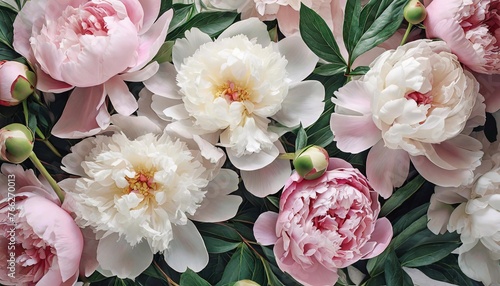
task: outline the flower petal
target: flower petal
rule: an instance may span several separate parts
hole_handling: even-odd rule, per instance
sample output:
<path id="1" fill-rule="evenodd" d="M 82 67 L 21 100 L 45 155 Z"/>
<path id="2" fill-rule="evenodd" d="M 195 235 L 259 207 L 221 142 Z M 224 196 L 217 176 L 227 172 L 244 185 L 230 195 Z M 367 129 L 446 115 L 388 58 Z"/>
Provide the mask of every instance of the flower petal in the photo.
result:
<path id="1" fill-rule="evenodd" d="M 248 18 L 250 19 L 243 20 L 235 23 L 230 26 L 224 31 L 220 34 L 219 39 L 232 37 L 236 35 L 242 34 L 247 36 L 250 40 L 255 39 L 257 43 L 264 47 L 268 46 L 271 42 L 270 37 L 267 31 L 267 26 L 261 21 L 256 18 Z"/>
<path id="2" fill-rule="evenodd" d="M 113 106 L 117 112 L 121 114 L 126 116 L 130 115 L 137 110 L 138 106 L 137 102 L 133 94 L 130 92 L 128 87 L 122 79 L 118 75 L 109 80 L 104 84 L 105 90 Z"/>
<path id="3" fill-rule="evenodd" d="M 158 71 L 159 70 L 159 66 L 158 62 L 155 61 L 147 65 L 142 69 L 138 70 L 134 72 L 129 72 L 121 74 L 118 76 L 124 81 L 137 82 L 141 82 L 146 80 L 150 78 L 155 75 Z"/>
<path id="4" fill-rule="evenodd" d="M 110 117 L 106 105 L 104 103 L 105 93 L 102 85 L 88 88 L 76 88 L 71 94 L 60 118 L 54 126 L 52 130 L 53 135 L 60 138 L 80 138 L 96 134 L 109 125 Z"/>
<path id="5" fill-rule="evenodd" d="M 153 260 L 153 254 L 149 245 L 145 239 L 132 247 L 122 236 L 119 236 L 116 232 L 100 239 L 97 251 L 97 259 L 101 268 L 109 271 L 120 278 L 128 278 L 133 279 L 138 276 L 149 267 Z"/>
<path id="6" fill-rule="evenodd" d="M 282 103 L 282 108 L 271 118 L 288 127 L 298 126 L 301 122 L 303 127 L 307 127 L 316 122 L 323 112 L 325 105 L 323 101 L 325 96 L 325 91 L 323 85 L 317 81 L 305 81 L 291 86 L 287 95 Z"/>
<path id="7" fill-rule="evenodd" d="M 278 213 L 268 211 L 263 213 L 259 216 L 255 222 L 253 229 L 254 236 L 257 242 L 262 245 L 266 246 L 275 244 L 278 239 L 276 235 L 276 225 L 278 217 Z"/>
<path id="8" fill-rule="evenodd" d="M 456 187 L 463 184 L 467 184 L 472 182 L 474 176 L 473 171 L 469 168 L 464 169 L 448 170 L 443 169 L 437 166 L 424 156 L 411 156 L 411 161 L 418 172 L 427 180 L 439 186 L 448 187 Z"/>
<path id="9" fill-rule="evenodd" d="M 197 51 L 200 46 L 204 44 L 212 41 L 209 35 L 202 32 L 197 28 L 193 28 L 190 30 L 185 32 L 185 38 L 178 39 L 176 40 L 172 50 L 172 59 L 175 69 L 179 70 L 184 60 L 190 57 Z"/>
<path id="10" fill-rule="evenodd" d="M 381 139 L 368 153 L 366 169 L 367 177 L 373 189 L 386 199 L 391 196 L 394 187 L 398 187 L 402 185 L 408 176 L 410 163 L 410 159 L 408 153 L 403 150 L 395 150 L 384 147 L 383 141 Z"/>
<path id="11" fill-rule="evenodd" d="M 281 54 L 287 59 L 288 63 L 286 69 L 288 73 L 288 77 L 292 80 L 292 83 L 297 83 L 305 79 L 309 75 L 313 72 L 319 59 L 307 46 L 299 35 L 295 35 L 283 39 L 278 42 L 278 48 Z"/>
<path id="12" fill-rule="evenodd" d="M 172 99 L 181 99 L 178 88 L 176 80 L 176 75 L 177 73 L 174 66 L 170 63 L 166 62 L 159 65 L 157 73 L 150 78 L 144 81 L 146 88 L 155 94 L 164 97 Z"/>
<path id="13" fill-rule="evenodd" d="M 181 226 L 177 225 L 172 225 L 173 239 L 170 243 L 169 248 L 164 254 L 165 261 L 171 268 L 178 272 L 185 272 L 189 268 L 194 271 L 197 272 L 201 271 L 208 263 L 208 254 L 203 240 L 200 234 L 192 222 L 188 220 L 186 225 Z"/>
<path id="14" fill-rule="evenodd" d="M 236 156 L 236 152 L 230 148 L 226 148 L 226 151 L 231 162 L 235 167 L 243 171 L 250 171 L 260 169 L 268 165 L 275 160 L 279 153 L 278 149 L 275 144 L 270 150 L 262 150 L 259 152 L 240 156 Z"/>
<path id="15" fill-rule="evenodd" d="M 126 116 L 119 114 L 115 114 L 111 116 L 111 123 L 115 126 L 122 132 L 130 139 L 134 139 L 145 134 L 151 133 L 156 134 L 160 134 L 163 130 L 148 118 L 143 116 Z"/>
<path id="16" fill-rule="evenodd" d="M 363 259 L 369 259 L 379 255 L 385 250 L 391 241 L 393 234 L 393 229 L 391 223 L 387 218 L 383 217 L 378 219 L 375 226 L 374 230 L 371 235 L 370 240 L 366 244 L 374 243 L 374 247 L 363 255 Z M 362 252 L 367 249 L 363 249 L 359 250 Z"/>

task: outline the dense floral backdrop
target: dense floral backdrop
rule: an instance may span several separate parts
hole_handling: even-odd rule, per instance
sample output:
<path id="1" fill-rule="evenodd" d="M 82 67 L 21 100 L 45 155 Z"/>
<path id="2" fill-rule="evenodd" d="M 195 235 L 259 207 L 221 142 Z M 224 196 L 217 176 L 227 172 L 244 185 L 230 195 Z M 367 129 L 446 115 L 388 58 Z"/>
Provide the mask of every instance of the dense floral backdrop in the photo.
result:
<path id="1" fill-rule="evenodd" d="M 0 0 L 0 260 L 0 285 L 179 285 L 183 286 L 328 285 L 500 285 L 500 146 L 497 140 L 497 121 L 500 117 L 500 1 L 496 0 L 202 0 Z"/>

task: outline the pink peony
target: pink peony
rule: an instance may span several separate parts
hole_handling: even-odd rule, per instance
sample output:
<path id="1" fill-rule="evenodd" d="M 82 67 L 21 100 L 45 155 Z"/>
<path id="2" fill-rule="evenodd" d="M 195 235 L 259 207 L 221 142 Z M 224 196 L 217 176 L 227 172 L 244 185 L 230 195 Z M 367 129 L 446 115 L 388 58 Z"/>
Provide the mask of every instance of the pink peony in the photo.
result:
<path id="1" fill-rule="evenodd" d="M 500 38 L 500 19 L 498 10 L 500 7 L 500 1 L 494 0 L 435 0 L 427 6 L 427 17 L 424 23 L 426 27 L 427 36 L 431 38 L 440 38 L 446 42 L 450 47 L 452 52 L 456 54 L 461 62 L 474 71 L 481 73 L 492 74 L 500 74 L 500 55 L 499 51 L 500 43 L 497 43 Z"/>
<path id="2" fill-rule="evenodd" d="M 64 1 L 35 0 L 27 2 L 16 18 L 14 24 L 14 49 L 35 66 L 38 78 L 37 89 L 49 92 L 61 92 L 77 87 L 73 92 L 60 119 L 51 132 L 58 137 L 75 138 L 95 134 L 109 125 L 109 115 L 106 103 L 106 95 L 118 113 L 130 116 L 137 108 L 137 103 L 124 81 L 142 81 L 153 75 L 158 69 L 158 63 L 148 64 L 164 42 L 173 13 L 169 10 L 156 20 L 160 10 L 161 1 L 151 0 L 74 0 Z"/>
<path id="3" fill-rule="evenodd" d="M 367 180 L 359 171 L 343 160 L 331 158 L 328 170 L 324 175 L 315 180 L 303 180 L 295 171 L 285 185 L 280 201 L 280 213 L 267 212 L 260 215 L 254 226 L 254 236 L 261 245 L 269 245 L 274 244 L 274 252 L 279 268 L 288 273 L 298 281 L 306 285 L 334 285 L 338 278 L 337 269 L 346 267 L 361 259 L 367 259 L 379 255 L 388 245 L 392 237 L 392 226 L 386 218 L 377 219 L 380 209 L 377 192 L 374 191 Z"/>
<path id="4" fill-rule="evenodd" d="M 71 216 L 58 205 L 57 197 L 47 191 L 48 187 L 37 179 L 32 171 L 25 171 L 18 165 L 3 164 L 0 176 L 0 183 L 2 187 L 0 191 L 0 259 L 7 264 L 0 268 L 0 283 L 7 285 L 35 285 L 39 286 L 68 285 L 73 285 L 78 278 L 80 258 L 82 254 L 83 240 L 81 232 Z"/>

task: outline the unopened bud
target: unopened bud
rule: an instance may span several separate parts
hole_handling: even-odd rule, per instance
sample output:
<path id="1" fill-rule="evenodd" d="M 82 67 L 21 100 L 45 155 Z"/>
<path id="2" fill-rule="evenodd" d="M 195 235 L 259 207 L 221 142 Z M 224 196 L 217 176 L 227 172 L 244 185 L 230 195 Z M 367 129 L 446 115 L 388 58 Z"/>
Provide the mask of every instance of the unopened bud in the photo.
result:
<path id="1" fill-rule="evenodd" d="M 250 280 L 240 280 L 236 282 L 231 286 L 259 286 L 261 285 L 255 282 Z"/>
<path id="2" fill-rule="evenodd" d="M 17 123 L 13 123 L 4 127 L 0 129 L 0 159 L 13 163 L 20 163 L 26 160 L 30 155 L 32 151 L 34 142 L 34 137 L 32 132 L 25 126 L 21 124 Z"/>
<path id="3" fill-rule="evenodd" d="M 329 156 L 327 152 L 324 148 L 317 146 L 313 145 L 305 148 L 298 153 L 293 161 L 293 164 L 297 173 L 303 178 L 307 180 L 311 180 L 319 178 L 320 176 L 324 174 L 328 167 L 329 160 Z"/>
<path id="4" fill-rule="evenodd" d="M 415 25 L 420 23 L 424 21 L 427 15 L 426 10 L 423 4 L 418 0 L 411 0 L 405 7 L 403 11 L 404 18 L 411 24 Z"/>
<path id="5" fill-rule="evenodd" d="M 0 61 L 0 105 L 5 106 L 12 106 L 18 104 L 32 94 L 34 90 L 36 82 L 36 77 L 34 73 L 28 69 L 27 65 L 14 61 L 4 61 Z"/>

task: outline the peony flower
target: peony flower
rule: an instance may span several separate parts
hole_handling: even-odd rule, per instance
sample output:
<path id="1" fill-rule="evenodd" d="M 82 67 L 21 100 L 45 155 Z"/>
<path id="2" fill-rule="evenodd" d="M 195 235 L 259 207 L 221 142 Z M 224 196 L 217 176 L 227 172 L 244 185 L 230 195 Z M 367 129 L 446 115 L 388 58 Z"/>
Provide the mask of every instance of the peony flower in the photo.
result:
<path id="1" fill-rule="evenodd" d="M 471 69 L 479 73 L 494 74 L 500 73 L 500 54 L 498 50 L 500 46 L 497 37 L 500 28 L 498 20 L 499 14 L 500 2 L 493 0 L 435 0 L 427 6 L 427 17 L 424 23 L 426 27 L 427 36 L 431 38 L 439 38 L 445 41 L 450 47 L 452 52 L 456 54 L 461 62 Z"/>
<path id="2" fill-rule="evenodd" d="M 0 129 L 0 159 L 13 163 L 21 163 L 27 159 L 31 154 L 33 149 L 34 141 L 34 136 L 31 130 L 25 126 L 21 124 L 17 123 L 12 123 Z"/>
<path id="3" fill-rule="evenodd" d="M 483 144 L 485 152 L 481 164 L 474 172 L 474 179 L 472 183 L 456 187 L 443 187 L 437 186 L 431 198 L 431 202 L 428 212 L 428 228 L 435 233 L 456 232 L 460 234 L 462 244 L 458 250 L 458 260 L 461 270 L 470 278 L 481 281 L 486 285 L 500 285 L 500 208 L 498 204 L 500 197 L 500 145 L 498 141 L 490 145 L 482 132 L 474 135 L 479 138 Z"/>
<path id="4" fill-rule="evenodd" d="M 124 81 L 144 81 L 159 69 L 157 63 L 148 64 L 164 42 L 173 11 L 167 11 L 157 19 L 160 9 L 161 1 L 117 0 L 75 0 L 65 1 L 33 0 L 26 3 L 14 21 L 14 36 L 13 45 L 16 51 L 25 57 L 35 67 L 38 78 L 37 89 L 48 92 L 61 92 L 77 87 L 72 93 L 61 117 L 52 130 L 53 135 L 66 138 L 77 138 L 95 134 L 109 125 L 109 115 L 106 102 L 107 95 L 118 114 L 129 115 L 137 109 L 137 103 Z"/>
<path id="5" fill-rule="evenodd" d="M 79 265 L 83 247 L 82 233 L 70 215 L 59 206 L 58 198 L 49 190 L 48 183 L 39 181 L 31 170 L 25 172 L 20 165 L 3 164 L 0 176 L 0 185 L 5 186 L 0 189 L 0 257 L 5 264 L 0 269 L 0 284 L 5 285 L 54 285 L 69 286 L 77 282 Z"/>
<path id="6" fill-rule="evenodd" d="M 444 42 L 434 42 L 426 40 L 418 40 L 384 53 L 372 63 L 370 71 L 358 80 L 351 81 L 335 93 L 336 98 L 332 99 L 336 106 L 331 118 L 331 126 L 338 148 L 345 152 L 358 153 L 372 147 L 368 154 L 367 163 L 367 176 L 374 188 L 385 198 L 391 195 L 394 186 L 401 186 L 407 177 L 411 160 L 417 171 L 427 180 L 442 186 L 458 186 L 472 181 L 474 168 L 479 165 L 482 154 L 480 141 L 468 136 L 472 128 L 483 124 L 485 120 L 483 98 L 479 91 L 479 84 L 469 72 L 461 68 L 460 64 Z"/>
<path id="7" fill-rule="evenodd" d="M 307 180 L 317 179 L 319 177 L 327 170 L 329 162 L 329 156 L 326 150 L 319 146 L 312 145 L 305 148 L 297 152 L 295 157 L 293 160 L 293 166 L 295 167 L 295 171 L 303 178 Z"/>
<path id="8" fill-rule="evenodd" d="M 121 278 L 134 278 L 144 271 L 151 263 L 155 253 L 162 252 L 168 265 L 177 271 L 184 272 L 188 267 L 194 271 L 201 271 L 208 262 L 208 254 L 200 234 L 191 220 L 206 222 L 218 222 L 233 218 L 242 200 L 239 196 L 227 195 L 238 188 L 238 177 L 234 171 L 220 168 L 225 158 L 224 153 L 197 136 L 189 140 L 182 139 L 175 135 L 161 132 L 160 128 L 145 117 L 129 117 L 118 115 L 112 115 L 113 126 L 121 131 L 107 136 L 101 135 L 83 140 L 74 146 L 71 153 L 62 159 L 63 170 L 80 177 L 65 179 L 59 185 L 67 191 L 68 208 L 74 212 L 79 226 L 92 229 L 96 234 L 98 241 L 96 257 L 101 273 L 108 276 L 116 275 Z M 130 263 L 122 263 L 126 259 Z"/>
<path id="9" fill-rule="evenodd" d="M 328 170 L 324 175 L 315 180 L 304 180 L 294 171 L 284 188 L 280 201 L 279 214 L 272 212 L 266 212 L 260 215 L 254 226 L 254 234 L 257 241 L 264 246 L 274 244 L 274 254 L 278 265 L 281 270 L 286 272 L 302 284 L 314 286 L 334 285 L 338 278 L 337 269 L 346 267 L 361 259 L 367 259 L 379 255 L 388 245 L 392 237 L 392 227 L 388 219 L 384 218 L 377 219 L 380 209 L 377 192 L 374 191 L 365 177 L 344 160 L 331 158 Z"/>
<path id="10" fill-rule="evenodd" d="M 276 122 L 286 127 L 287 132 L 301 124 L 306 127 L 314 123 L 323 111 L 324 88 L 321 83 L 312 80 L 301 81 L 312 72 L 318 60 L 298 36 L 286 38 L 278 43 L 271 42 L 265 24 L 254 18 L 235 23 L 227 29 L 214 41 L 207 35 L 196 28 L 186 32 L 186 38 L 177 40 L 174 45 L 172 55 L 174 64 L 163 63 L 158 73 L 144 82 L 147 89 L 154 93 L 151 107 L 163 120 L 174 121 L 167 127 L 188 137 L 194 134 L 202 136 L 212 143 L 225 147 L 231 163 L 241 171 L 241 175 L 247 189 L 255 195 L 262 197 L 276 192 L 283 186 L 291 171 L 289 162 L 285 160 L 276 160 L 280 152 L 284 152 L 282 145 L 278 140 L 280 133 L 276 127 Z"/>
<path id="11" fill-rule="evenodd" d="M 33 72 L 29 71 L 27 66 L 21 63 L 14 61 L 4 61 L 0 61 L 0 105 L 5 106 L 12 106 L 18 104 L 34 92 L 34 86 L 36 82 L 36 77 Z"/>

